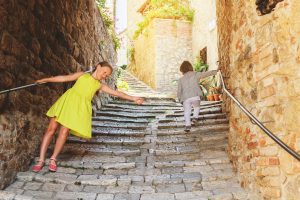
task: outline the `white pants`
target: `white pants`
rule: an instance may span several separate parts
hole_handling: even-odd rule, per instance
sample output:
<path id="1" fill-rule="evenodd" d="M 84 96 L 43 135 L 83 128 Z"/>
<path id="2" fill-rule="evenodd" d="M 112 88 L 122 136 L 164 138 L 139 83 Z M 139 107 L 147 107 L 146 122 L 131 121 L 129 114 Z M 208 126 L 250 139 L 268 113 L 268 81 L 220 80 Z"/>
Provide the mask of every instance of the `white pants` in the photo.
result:
<path id="1" fill-rule="evenodd" d="M 200 105 L 200 97 L 198 96 L 194 97 L 189 98 L 183 102 L 184 113 L 185 125 L 187 126 L 191 126 L 191 113 L 192 107 L 194 108 L 193 117 L 193 118 L 197 118 L 199 117 Z"/>

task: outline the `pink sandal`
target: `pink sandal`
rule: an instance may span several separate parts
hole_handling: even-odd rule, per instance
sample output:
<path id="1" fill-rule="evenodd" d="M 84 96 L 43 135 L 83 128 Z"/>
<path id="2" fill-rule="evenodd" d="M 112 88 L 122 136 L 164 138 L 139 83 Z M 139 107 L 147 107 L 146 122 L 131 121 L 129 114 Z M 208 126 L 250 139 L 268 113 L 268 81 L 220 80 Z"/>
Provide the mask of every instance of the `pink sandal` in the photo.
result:
<path id="1" fill-rule="evenodd" d="M 44 165 L 44 161 L 39 160 L 39 161 L 36 162 L 39 164 L 35 164 L 32 168 L 33 173 L 34 172 L 38 172 L 41 171 Z"/>
<path id="2" fill-rule="evenodd" d="M 48 166 L 49 171 L 54 172 L 58 171 L 57 170 L 56 160 L 57 161 L 55 158 L 50 158 L 50 162 L 52 159 L 55 163 L 56 164 L 51 164 L 51 161 L 49 164 L 49 168 Z"/>

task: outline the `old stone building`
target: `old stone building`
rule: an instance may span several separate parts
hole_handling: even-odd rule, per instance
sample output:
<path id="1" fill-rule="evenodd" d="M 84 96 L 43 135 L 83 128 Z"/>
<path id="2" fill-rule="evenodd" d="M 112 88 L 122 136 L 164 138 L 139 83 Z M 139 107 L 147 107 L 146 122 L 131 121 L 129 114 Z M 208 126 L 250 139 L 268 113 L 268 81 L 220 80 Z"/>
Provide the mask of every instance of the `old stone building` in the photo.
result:
<path id="1" fill-rule="evenodd" d="M 138 77 L 153 88 L 160 92 L 163 92 L 171 96 L 175 97 L 177 86 L 176 82 L 179 78 L 181 74 L 179 71 L 179 66 L 184 60 L 188 60 L 192 61 L 192 25 L 190 22 L 183 20 L 165 19 L 155 18 L 137 38 L 133 38 L 134 33 L 137 29 L 137 24 L 142 21 L 144 9 L 145 9 L 151 1 L 136 1 L 133 5 L 129 4 L 128 9 L 128 29 L 130 30 L 128 33 L 129 41 L 131 41 L 131 48 L 134 49 L 133 55 L 133 60 L 130 61 L 130 70 Z"/>
<path id="2" fill-rule="evenodd" d="M 80 1 L 63 1 L 59 0 L 43 1 L 29 0 L 31 1 L 16 0 L 18 1 L 0 1 L 0 86 L 1 90 L 32 83 L 36 80 L 44 77 L 70 73 L 82 70 L 86 70 L 92 65 L 102 60 L 106 60 L 114 64 L 115 62 L 115 55 L 112 44 L 102 20 L 98 9 L 94 0 Z M 70 85 L 62 84 L 48 84 L 42 86 L 10 93 L 0 96 L 0 189 L 11 182 L 18 171 L 22 171 L 27 169 L 35 153 L 39 147 L 39 143 L 45 127 L 48 122 L 44 114 L 50 106 L 57 98 Z"/>
<path id="3" fill-rule="evenodd" d="M 220 63 L 225 73 L 227 85 L 232 93 L 269 129 L 278 137 L 295 151 L 300 153 L 300 135 L 298 130 L 300 105 L 300 70 L 299 66 L 300 44 L 300 27 L 299 20 L 300 2 L 296 0 L 272 1 L 235 1 L 221 0 L 217 2 L 217 7 Z M 229 103 L 227 107 L 230 117 L 229 151 L 232 161 L 240 175 L 241 184 L 252 191 L 257 195 L 255 199 L 299 199 L 300 193 L 300 163 L 279 146 L 248 119 L 234 103 Z"/>
<path id="4" fill-rule="evenodd" d="M 168 19 L 154 19 L 147 28 L 146 33 L 140 35 L 134 43 L 134 66 L 130 67 L 135 71 L 137 76 L 146 83 L 154 88 L 158 91 L 174 96 L 177 90 L 177 86 L 174 82 L 180 77 L 179 68 L 180 64 L 185 60 L 190 60 L 192 52 L 191 43 L 191 24 L 185 21 Z"/>

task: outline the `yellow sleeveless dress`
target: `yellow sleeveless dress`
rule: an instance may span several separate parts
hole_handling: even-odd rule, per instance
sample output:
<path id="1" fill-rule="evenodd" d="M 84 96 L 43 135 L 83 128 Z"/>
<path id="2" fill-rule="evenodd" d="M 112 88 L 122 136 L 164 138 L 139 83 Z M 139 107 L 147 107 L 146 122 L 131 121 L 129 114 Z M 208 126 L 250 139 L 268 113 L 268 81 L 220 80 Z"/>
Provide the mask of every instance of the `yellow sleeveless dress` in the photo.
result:
<path id="1" fill-rule="evenodd" d="M 49 117 L 55 117 L 57 122 L 66 127 L 70 129 L 70 133 L 76 136 L 83 138 L 91 138 L 92 116 L 92 105 L 91 101 L 96 91 L 99 90 L 101 85 L 99 81 L 95 79 L 89 74 L 82 74 L 77 80 L 73 87 L 66 91 L 51 107 L 46 114 Z"/>

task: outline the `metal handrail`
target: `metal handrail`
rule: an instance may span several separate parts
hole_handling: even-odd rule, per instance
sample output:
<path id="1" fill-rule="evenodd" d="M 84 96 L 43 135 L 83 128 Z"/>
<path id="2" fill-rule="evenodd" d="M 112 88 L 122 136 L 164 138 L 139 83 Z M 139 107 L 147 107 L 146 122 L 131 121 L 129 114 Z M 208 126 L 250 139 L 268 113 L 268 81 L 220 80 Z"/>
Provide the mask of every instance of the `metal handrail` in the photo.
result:
<path id="1" fill-rule="evenodd" d="M 36 86 L 41 85 L 47 83 L 45 82 L 41 83 L 35 83 L 22 86 L 9 89 L 1 91 L 0 90 L 0 95 L 3 94 L 18 90 L 27 88 Z M 93 68 L 92 70 L 92 67 L 90 67 L 90 70 L 84 72 L 84 73 L 88 73 L 92 72 Z"/>
<path id="2" fill-rule="evenodd" d="M 23 89 L 30 87 L 37 86 L 37 85 L 46 84 L 44 83 L 32 83 L 34 84 L 23 85 L 25 86 L 16 87 L 14 88 L 1 91 L 0 92 L 0 96 L 2 94 L 9 93 L 9 92 L 18 90 Z"/>
<path id="3" fill-rule="evenodd" d="M 223 91 L 235 102 L 238 106 L 252 121 L 254 123 L 260 127 L 264 132 L 280 146 L 291 155 L 299 161 L 300 161 L 300 156 L 297 152 L 292 149 L 275 135 L 260 122 L 257 118 L 253 116 L 253 114 L 248 111 L 232 94 L 228 91 L 225 85 L 221 71 L 219 74 L 221 79 Z"/>

